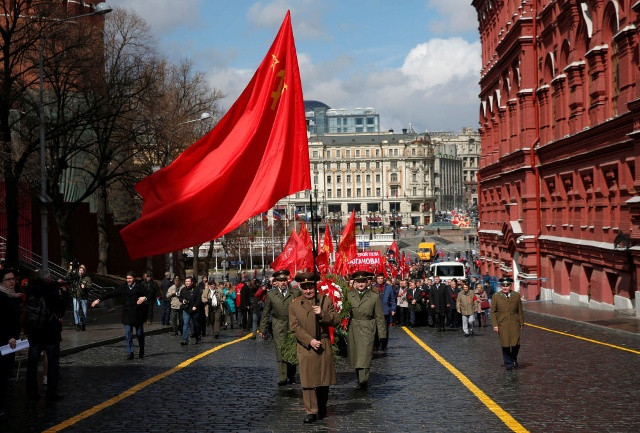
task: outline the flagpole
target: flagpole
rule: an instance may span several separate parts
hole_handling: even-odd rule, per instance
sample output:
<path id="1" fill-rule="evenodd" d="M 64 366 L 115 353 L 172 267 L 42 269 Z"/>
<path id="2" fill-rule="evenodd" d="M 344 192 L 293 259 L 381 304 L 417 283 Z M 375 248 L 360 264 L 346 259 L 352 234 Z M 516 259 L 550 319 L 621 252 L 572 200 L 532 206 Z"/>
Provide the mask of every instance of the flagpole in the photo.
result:
<path id="1" fill-rule="evenodd" d="M 272 261 L 275 261 L 275 250 L 274 231 L 275 221 L 274 221 L 271 228 L 271 237 L 272 255 Z M 285 232 L 285 237 L 286 235 L 286 230 Z"/>
<path id="2" fill-rule="evenodd" d="M 317 255 L 316 240 L 313 239 L 316 235 L 315 224 L 314 208 L 313 203 L 313 192 L 309 190 L 310 202 L 311 226 L 311 233 L 313 262 L 313 266 L 312 273 L 313 271 L 314 291 L 314 302 L 316 306 L 318 305 L 317 292 L 317 284 L 316 261 Z M 320 340 L 321 335 L 320 328 L 320 318 L 317 314 L 315 315 L 316 321 L 316 340 Z M 314 191 L 316 195 L 316 204 L 317 202 L 317 188 L 315 188 Z"/>
<path id="3" fill-rule="evenodd" d="M 265 266 L 265 253 L 264 249 L 265 245 L 264 238 L 264 220 L 265 219 L 261 218 L 261 249 L 262 269 L 263 276 L 264 278 Z"/>

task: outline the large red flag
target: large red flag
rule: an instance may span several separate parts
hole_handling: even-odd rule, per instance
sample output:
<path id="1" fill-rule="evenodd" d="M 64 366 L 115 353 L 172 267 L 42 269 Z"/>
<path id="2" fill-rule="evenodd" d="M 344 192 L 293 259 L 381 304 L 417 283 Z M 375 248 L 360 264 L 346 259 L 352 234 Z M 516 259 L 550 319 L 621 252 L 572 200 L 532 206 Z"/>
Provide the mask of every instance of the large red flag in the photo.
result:
<path id="1" fill-rule="evenodd" d="M 274 270 L 288 269 L 293 277 L 298 269 L 297 263 L 299 254 L 298 253 L 302 244 L 301 240 L 295 231 L 292 232 L 280 255 L 271 264 L 271 268 Z"/>
<path id="2" fill-rule="evenodd" d="M 301 221 L 300 224 L 300 228 L 298 233 L 301 243 L 301 248 L 303 248 L 299 253 L 302 257 L 302 261 L 298 265 L 298 269 L 300 270 L 304 269 L 310 272 L 314 271 L 313 245 L 313 242 L 310 235 L 305 223 Z"/>
<path id="3" fill-rule="evenodd" d="M 349 267 L 348 263 L 357 256 L 357 250 L 355 232 L 355 209 L 351 215 L 342 233 L 340 241 L 337 248 L 336 261 L 334 267 L 336 273 L 345 276 L 349 271 Z"/>
<path id="4" fill-rule="evenodd" d="M 325 230 L 323 246 L 320 250 L 316 259 L 316 263 L 319 271 L 322 276 L 326 275 L 329 270 L 330 266 L 330 253 L 333 252 L 333 245 L 329 225 L 327 225 Z"/>
<path id="5" fill-rule="evenodd" d="M 301 83 L 289 12 L 287 12 L 277 36 L 249 84 L 215 128 L 186 150 L 170 165 L 140 181 L 135 187 L 144 200 L 141 218 L 124 228 L 120 233 L 132 259 L 177 250 L 217 238 L 237 227 L 249 218 L 274 206 L 279 199 L 304 189 L 310 189 L 310 179 L 307 134 Z M 200 212 L 202 203 L 216 207 L 216 212 Z"/>

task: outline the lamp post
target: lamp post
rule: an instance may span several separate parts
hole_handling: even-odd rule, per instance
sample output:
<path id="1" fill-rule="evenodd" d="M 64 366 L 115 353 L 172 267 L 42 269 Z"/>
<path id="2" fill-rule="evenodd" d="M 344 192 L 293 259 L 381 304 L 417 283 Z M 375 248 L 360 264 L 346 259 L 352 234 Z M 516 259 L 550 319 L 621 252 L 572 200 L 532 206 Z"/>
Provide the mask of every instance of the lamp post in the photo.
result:
<path id="1" fill-rule="evenodd" d="M 48 269 L 48 215 L 47 204 L 52 200 L 48 197 L 46 189 L 47 185 L 46 172 L 46 148 L 45 131 L 44 108 L 44 48 L 47 38 L 46 35 L 41 38 L 39 50 L 38 64 L 39 84 L 39 99 L 38 103 L 39 119 L 39 148 L 40 170 L 40 200 L 41 204 L 40 208 L 41 226 L 41 258 L 42 262 L 41 266 L 43 270 Z M 103 1 L 96 5 L 93 12 L 59 19 L 42 28 L 43 33 L 56 24 L 81 18 L 90 16 L 107 14 L 113 9 Z"/>

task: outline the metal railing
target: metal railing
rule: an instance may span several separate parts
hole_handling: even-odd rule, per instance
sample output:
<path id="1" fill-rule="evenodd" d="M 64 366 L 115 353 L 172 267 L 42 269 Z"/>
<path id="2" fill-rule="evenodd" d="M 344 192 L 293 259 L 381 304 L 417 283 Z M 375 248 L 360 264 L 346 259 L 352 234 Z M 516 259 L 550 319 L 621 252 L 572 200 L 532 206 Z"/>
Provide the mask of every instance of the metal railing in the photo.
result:
<path id="1" fill-rule="evenodd" d="M 18 246 L 18 258 L 20 266 L 21 266 L 30 270 L 35 271 L 42 268 L 42 257 L 39 255 L 23 247 Z M 52 279 L 56 280 L 65 278 L 67 274 L 67 270 L 59 265 L 48 260 L 48 269 L 51 273 Z M 6 238 L 0 236 L 0 258 L 4 258 L 6 253 Z M 92 282 L 92 289 L 103 290 L 104 288 Z"/>

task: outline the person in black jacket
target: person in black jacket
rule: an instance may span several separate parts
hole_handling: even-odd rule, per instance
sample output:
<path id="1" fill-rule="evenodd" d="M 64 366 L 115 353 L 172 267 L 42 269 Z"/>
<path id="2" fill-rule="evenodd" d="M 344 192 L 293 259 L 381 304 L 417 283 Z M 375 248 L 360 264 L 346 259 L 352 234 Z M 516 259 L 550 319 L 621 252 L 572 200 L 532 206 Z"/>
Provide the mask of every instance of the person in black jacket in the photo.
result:
<path id="1" fill-rule="evenodd" d="M 445 284 L 441 282 L 439 276 L 435 276 L 434 283 L 430 288 L 430 293 L 429 306 L 433 313 L 435 322 L 438 324 L 438 331 L 445 331 L 445 317 L 453 302 L 448 288 Z"/>
<path id="2" fill-rule="evenodd" d="M 22 304 L 22 294 L 15 292 L 15 286 L 16 280 L 15 273 L 8 269 L 0 269 L 0 346 L 9 345 L 12 349 L 16 349 L 16 344 L 20 334 L 20 323 Z M 0 421 L 6 418 L 6 405 L 9 398 L 8 393 L 9 380 L 11 371 L 15 358 L 15 352 L 4 356 L 0 356 Z"/>
<path id="3" fill-rule="evenodd" d="M 31 304 L 29 298 L 37 299 L 42 298 L 50 314 L 45 324 L 38 328 L 31 328 L 27 314 L 25 329 L 30 345 L 28 353 L 26 385 L 28 399 L 35 400 L 39 399 L 37 379 L 38 362 L 42 351 L 46 351 L 48 363 L 48 381 L 46 395 L 47 400 L 54 401 L 60 400 L 62 396 L 58 394 L 60 344 L 62 328 L 62 319 L 65 313 L 66 305 L 69 295 L 64 287 L 53 284 L 49 270 L 39 270 L 36 274 L 36 278 L 30 282 L 28 288 L 27 305 Z"/>
<path id="4" fill-rule="evenodd" d="M 201 343 L 200 312 L 204 313 L 204 305 L 202 302 L 202 292 L 195 286 L 193 277 L 190 276 L 185 279 L 185 286 L 180 292 L 181 307 L 183 316 L 183 328 L 181 345 L 187 345 L 189 337 L 189 326 L 191 322 L 193 329 L 193 333 L 196 339 L 196 344 Z"/>
<path id="5" fill-rule="evenodd" d="M 106 293 L 100 298 L 94 300 L 91 306 L 96 307 L 103 300 L 120 297 L 122 301 L 122 322 L 124 325 L 126 344 L 127 360 L 131 360 L 134 358 L 133 351 L 133 328 L 135 327 L 136 334 L 139 346 L 139 358 L 144 358 L 145 352 L 145 345 L 143 323 L 146 311 L 146 307 L 145 303 L 148 299 L 148 294 L 146 289 L 139 283 L 135 282 L 135 274 L 129 271 L 126 275 L 126 283 Z"/>

